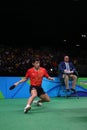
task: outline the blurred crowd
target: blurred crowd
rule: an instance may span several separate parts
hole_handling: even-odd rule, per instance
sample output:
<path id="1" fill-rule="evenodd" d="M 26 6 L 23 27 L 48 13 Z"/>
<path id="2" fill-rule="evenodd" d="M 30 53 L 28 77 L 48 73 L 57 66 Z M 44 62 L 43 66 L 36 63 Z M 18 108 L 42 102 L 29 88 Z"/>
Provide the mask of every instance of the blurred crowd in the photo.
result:
<path id="1" fill-rule="evenodd" d="M 45 67 L 50 75 L 53 76 L 58 76 L 58 66 L 59 62 L 63 60 L 63 57 L 66 53 L 67 55 L 67 52 L 63 50 L 59 50 L 56 48 L 57 49 L 49 48 L 38 49 L 32 48 L 30 48 L 26 47 L 28 48 L 20 47 L 22 48 L 10 47 L 1 47 L 0 50 L 0 75 L 3 76 L 24 76 L 28 68 L 32 67 L 32 66 L 31 62 L 33 57 L 39 57 L 41 60 L 41 66 Z M 81 77 L 82 76 L 87 76 L 87 69 L 86 52 L 84 53 L 83 51 L 83 54 L 79 55 L 79 56 L 73 53 L 73 54 L 71 53 L 69 54 L 72 61 L 78 70 Z"/>

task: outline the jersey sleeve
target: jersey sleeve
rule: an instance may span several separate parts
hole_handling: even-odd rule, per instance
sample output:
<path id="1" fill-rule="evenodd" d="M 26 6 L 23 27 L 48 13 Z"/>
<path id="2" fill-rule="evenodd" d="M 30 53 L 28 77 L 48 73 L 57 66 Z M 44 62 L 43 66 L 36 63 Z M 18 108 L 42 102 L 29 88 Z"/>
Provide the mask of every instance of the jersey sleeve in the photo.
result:
<path id="1" fill-rule="evenodd" d="M 44 75 L 47 79 L 49 76 L 49 75 L 46 69 L 44 69 Z"/>
<path id="2" fill-rule="evenodd" d="M 29 71 L 28 69 L 25 75 L 26 78 L 29 78 Z"/>

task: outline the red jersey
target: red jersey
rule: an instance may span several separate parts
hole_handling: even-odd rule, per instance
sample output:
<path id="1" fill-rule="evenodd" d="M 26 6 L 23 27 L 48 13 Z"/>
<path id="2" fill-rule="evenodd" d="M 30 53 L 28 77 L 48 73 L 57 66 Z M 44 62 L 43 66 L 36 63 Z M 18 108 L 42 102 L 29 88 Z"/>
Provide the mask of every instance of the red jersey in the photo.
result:
<path id="1" fill-rule="evenodd" d="M 33 67 L 29 69 L 28 69 L 25 76 L 26 78 L 30 78 L 30 84 L 33 86 L 41 86 L 43 77 L 47 77 L 48 79 L 49 75 L 46 70 L 45 68 L 41 67 L 37 70 Z"/>

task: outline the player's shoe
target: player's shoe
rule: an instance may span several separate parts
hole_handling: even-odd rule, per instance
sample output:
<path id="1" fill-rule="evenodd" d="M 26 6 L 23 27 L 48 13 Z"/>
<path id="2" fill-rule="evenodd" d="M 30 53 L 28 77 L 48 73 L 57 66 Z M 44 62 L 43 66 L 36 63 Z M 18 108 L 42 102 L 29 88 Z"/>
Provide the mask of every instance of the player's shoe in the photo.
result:
<path id="1" fill-rule="evenodd" d="M 32 102 L 38 106 L 42 106 L 42 103 L 38 101 L 37 102 L 36 100 Z"/>
<path id="2" fill-rule="evenodd" d="M 27 113 L 31 108 L 31 106 L 26 106 L 24 109 L 24 113 Z"/>

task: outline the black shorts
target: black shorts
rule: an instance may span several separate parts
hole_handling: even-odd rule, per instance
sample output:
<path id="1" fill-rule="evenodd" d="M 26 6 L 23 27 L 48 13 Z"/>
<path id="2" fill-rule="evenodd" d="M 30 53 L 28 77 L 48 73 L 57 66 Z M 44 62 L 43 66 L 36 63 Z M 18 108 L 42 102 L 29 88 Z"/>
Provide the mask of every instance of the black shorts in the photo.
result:
<path id="1" fill-rule="evenodd" d="M 39 86 L 30 86 L 30 92 L 31 94 L 31 90 L 36 89 L 37 93 L 38 98 L 39 97 L 43 94 L 45 94 L 45 93 L 42 87 L 41 86 L 37 87 Z"/>

